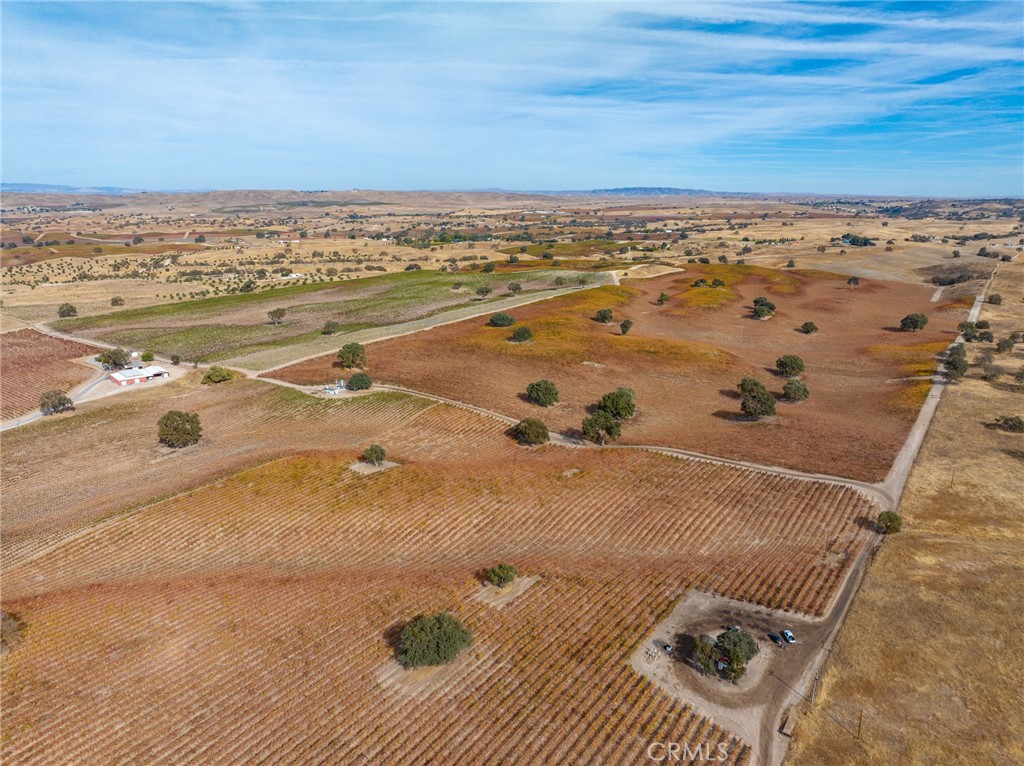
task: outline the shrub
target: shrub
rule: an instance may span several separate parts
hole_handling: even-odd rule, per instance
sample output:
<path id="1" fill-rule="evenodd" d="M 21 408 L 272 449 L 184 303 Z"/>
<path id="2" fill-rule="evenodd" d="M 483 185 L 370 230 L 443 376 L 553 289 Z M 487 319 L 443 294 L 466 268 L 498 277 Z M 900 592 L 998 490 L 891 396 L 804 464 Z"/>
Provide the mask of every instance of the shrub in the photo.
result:
<path id="1" fill-rule="evenodd" d="M 115 296 L 110 299 L 110 304 L 113 307 L 125 306 L 125 299 L 121 296 Z"/>
<path id="2" fill-rule="evenodd" d="M 633 417 L 635 413 L 635 394 L 632 389 L 622 387 L 606 394 L 601 398 L 597 405 L 598 410 L 606 412 L 613 417 L 620 420 Z"/>
<path id="3" fill-rule="evenodd" d="M 533 336 L 532 330 L 524 326 L 520 326 L 515 329 L 512 334 L 510 339 L 514 342 L 520 343 L 532 340 Z"/>
<path id="4" fill-rule="evenodd" d="M 859 285 L 860 281 L 858 277 L 851 277 L 846 280 L 849 287 L 855 287 Z"/>
<path id="5" fill-rule="evenodd" d="M 41 395 L 39 405 L 40 412 L 45 416 L 47 416 L 61 412 L 74 409 L 73 401 L 67 396 L 65 391 L 58 389 L 54 389 L 45 392 Z"/>
<path id="6" fill-rule="evenodd" d="M 915 332 L 923 328 L 927 325 L 928 321 L 927 317 L 923 314 L 915 312 L 904 317 L 900 323 L 900 330 Z"/>
<path id="7" fill-rule="evenodd" d="M 739 630 L 729 630 L 719 634 L 715 641 L 714 648 L 726 658 L 728 662 L 727 674 L 731 680 L 735 681 L 744 675 L 747 663 L 760 651 L 755 638 L 745 631 Z"/>
<path id="8" fill-rule="evenodd" d="M 717 289 L 721 288 L 726 286 L 726 283 L 722 279 L 716 278 L 712 280 L 710 287 Z"/>
<path id="9" fill-rule="evenodd" d="M 1002 296 L 999 294 L 993 294 L 988 297 L 988 302 L 993 305 L 1000 305 L 1002 302 Z"/>
<path id="10" fill-rule="evenodd" d="M 800 332 L 807 334 L 813 334 L 818 332 L 818 328 L 814 322 L 809 321 L 802 324 L 800 328 Z"/>
<path id="11" fill-rule="evenodd" d="M 95 360 L 106 368 L 117 369 L 124 368 L 128 363 L 130 358 L 128 352 L 120 347 L 102 352 L 95 357 Z"/>
<path id="12" fill-rule="evenodd" d="M 494 272 L 496 268 L 496 264 L 492 262 L 488 262 L 490 263 L 485 264 L 483 268 L 483 273 L 490 273 Z"/>
<path id="13" fill-rule="evenodd" d="M 533 403 L 542 406 L 550 406 L 559 402 L 559 393 L 557 387 L 552 381 L 545 379 L 528 384 L 526 388 L 526 394 L 528 399 Z"/>
<path id="14" fill-rule="evenodd" d="M 77 316 L 77 310 L 75 306 L 69 303 L 63 303 L 58 308 L 58 317 L 65 318 L 73 317 Z"/>
<path id="15" fill-rule="evenodd" d="M 1015 343 L 1012 338 L 1007 337 L 999 340 L 996 344 L 996 351 L 1001 354 L 1011 352 L 1015 345 Z"/>
<path id="16" fill-rule="evenodd" d="M 337 357 L 344 368 L 352 368 L 357 366 L 361 367 L 365 365 L 366 361 L 365 349 L 361 344 L 353 342 L 345 345 L 338 351 Z"/>
<path id="17" fill-rule="evenodd" d="M 507 327 L 513 325 L 516 321 L 509 313 L 499 312 L 491 317 L 489 321 L 490 326 L 497 327 Z"/>
<path id="18" fill-rule="evenodd" d="M 951 351 L 943 365 L 943 376 L 945 380 L 952 383 L 961 380 L 966 373 L 968 368 L 968 363 L 965 356 L 961 353 L 955 354 Z M 953 348 L 963 348 L 959 345 Z"/>
<path id="19" fill-rule="evenodd" d="M 233 375 L 229 369 L 216 365 L 210 367 L 204 375 L 202 379 L 202 384 L 215 384 L 227 381 L 232 379 Z"/>
<path id="20" fill-rule="evenodd" d="M 772 316 L 776 309 L 776 305 L 763 296 L 759 296 L 753 300 L 753 314 L 755 318 L 762 319 Z"/>
<path id="21" fill-rule="evenodd" d="M 657 299 L 657 305 L 664 305 L 670 300 L 670 296 L 665 292 L 661 292 Z"/>
<path id="22" fill-rule="evenodd" d="M 347 389 L 355 391 L 369 389 L 372 385 L 372 379 L 366 372 L 358 372 L 351 376 L 347 384 Z"/>
<path id="23" fill-rule="evenodd" d="M 400 635 L 400 646 L 399 659 L 408 668 L 443 665 L 453 662 L 461 651 L 472 644 L 472 636 L 455 617 L 446 613 L 441 613 L 432 617 L 422 616 L 417 617 L 404 628 Z"/>
<path id="24" fill-rule="evenodd" d="M 791 259 L 787 262 L 786 267 L 789 268 L 795 268 L 796 266 L 795 260 Z"/>
<path id="25" fill-rule="evenodd" d="M 631 320 L 627 319 L 620 323 L 620 331 L 623 336 L 627 335 L 635 323 Z"/>
<path id="26" fill-rule="evenodd" d="M 989 320 L 979 320 L 973 324 L 979 330 L 986 330 L 991 329 Z M 968 322 L 964 324 L 969 324 Z"/>
<path id="27" fill-rule="evenodd" d="M 594 319 L 598 322 L 607 324 L 611 322 L 613 317 L 613 310 L 609 308 L 597 310 Z"/>
<path id="28" fill-rule="evenodd" d="M 508 263 L 512 264 L 517 263 L 521 260 L 520 259 L 517 255 L 512 254 L 514 255 L 510 255 L 508 259 Z"/>
<path id="29" fill-rule="evenodd" d="M 512 430 L 516 438 L 520 443 L 528 445 L 538 445 L 546 443 L 550 439 L 548 427 L 541 420 L 533 418 L 525 418 L 515 425 Z"/>
<path id="30" fill-rule="evenodd" d="M 282 307 L 278 307 L 267 312 L 268 317 L 272 324 L 276 325 L 282 322 L 286 313 L 286 309 Z"/>
<path id="31" fill-rule="evenodd" d="M 143 351 L 140 357 L 141 361 L 146 362 L 150 362 L 154 361 L 155 357 L 155 353 L 149 350 Z"/>
<path id="32" fill-rule="evenodd" d="M 788 380 L 783 389 L 783 393 L 786 398 L 792 401 L 803 401 L 809 398 L 810 393 L 808 387 L 802 382 L 798 380 Z"/>
<path id="33" fill-rule="evenodd" d="M 1024 366 L 1021 366 L 1014 375 L 1014 379 L 1016 383 L 1020 384 L 1024 384 Z"/>
<path id="34" fill-rule="evenodd" d="M 956 343 L 950 347 L 947 353 L 948 358 L 961 358 L 966 359 L 966 351 L 964 345 L 961 343 Z"/>
<path id="35" fill-rule="evenodd" d="M 516 282 L 511 282 L 507 287 L 508 292 L 512 294 L 512 295 L 516 295 L 521 292 L 523 288 L 521 284 Z"/>
<path id="36" fill-rule="evenodd" d="M 776 411 L 774 398 L 761 382 L 753 378 L 749 377 L 742 379 L 738 387 L 741 393 L 741 408 L 743 413 L 749 417 L 758 418 L 775 415 Z"/>
<path id="37" fill-rule="evenodd" d="M 181 448 L 197 443 L 202 435 L 202 427 L 197 413 L 188 413 L 172 410 L 164 414 L 158 421 L 158 438 L 161 443 L 172 448 Z"/>
<path id="38" fill-rule="evenodd" d="M 999 429 L 1014 433 L 1024 433 L 1024 419 L 1020 416 L 1000 416 L 996 418 L 996 424 Z"/>
<path id="39" fill-rule="evenodd" d="M 993 342 L 994 336 L 992 332 L 988 331 L 980 331 L 977 336 L 977 340 L 980 342 Z"/>
<path id="40" fill-rule="evenodd" d="M 491 287 L 483 286 L 476 289 L 476 294 L 482 298 L 486 298 L 492 291 Z"/>
<path id="41" fill-rule="evenodd" d="M 780 373 L 786 377 L 791 378 L 795 377 L 803 372 L 805 368 L 804 362 L 799 356 L 788 354 L 776 360 L 776 367 Z"/>
<path id="42" fill-rule="evenodd" d="M 178 354 L 173 354 L 170 356 L 170 360 L 173 365 L 178 365 L 182 362 L 182 357 Z"/>
<path id="43" fill-rule="evenodd" d="M 697 278 L 692 285 L 693 288 L 699 288 L 706 287 L 710 284 L 706 278 Z"/>
<path id="44" fill-rule="evenodd" d="M 340 322 L 333 320 L 329 320 L 325 322 L 320 334 L 327 335 L 331 335 L 335 334 L 341 330 L 342 326 Z"/>
<path id="45" fill-rule="evenodd" d="M 902 528 L 902 518 L 898 513 L 891 511 L 883 511 L 877 518 L 877 522 L 879 526 L 885 534 L 894 534 L 900 532 Z"/>
<path id="46" fill-rule="evenodd" d="M 603 445 L 607 440 L 616 440 L 621 434 L 621 423 L 604 410 L 598 410 L 591 416 L 584 419 L 582 423 L 582 430 L 584 438 Z"/>
<path id="47" fill-rule="evenodd" d="M 500 564 L 486 570 L 486 576 L 491 583 L 499 588 L 503 588 L 519 576 L 519 571 L 514 565 L 508 564 Z"/>
<path id="48" fill-rule="evenodd" d="M 378 466 L 386 460 L 386 451 L 381 445 L 373 444 L 365 449 L 362 454 L 362 460 L 375 466 Z"/>

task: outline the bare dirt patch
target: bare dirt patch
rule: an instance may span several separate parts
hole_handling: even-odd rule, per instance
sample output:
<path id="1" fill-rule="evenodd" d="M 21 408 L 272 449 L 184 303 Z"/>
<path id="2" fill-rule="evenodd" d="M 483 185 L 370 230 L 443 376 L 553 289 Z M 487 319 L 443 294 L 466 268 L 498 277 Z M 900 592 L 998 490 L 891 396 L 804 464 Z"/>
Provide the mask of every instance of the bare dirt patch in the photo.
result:
<path id="1" fill-rule="evenodd" d="M 446 687 L 458 673 L 460 663 L 465 664 L 467 658 L 461 657 L 450 665 L 409 669 L 403 666 L 398 660 L 392 659 L 387 662 L 377 675 L 377 683 L 386 690 L 394 691 L 404 696 L 416 697 L 430 694 Z"/>
<path id="2" fill-rule="evenodd" d="M 498 587 L 492 584 L 486 584 L 471 598 L 493 608 L 499 609 L 509 604 L 540 580 L 540 576 L 532 576 L 524 577 L 520 576 L 504 587 Z"/>
<path id="3" fill-rule="evenodd" d="M 361 461 L 350 464 L 350 470 L 362 475 L 370 475 L 383 472 L 400 466 L 400 463 L 389 461 L 384 461 L 377 465 Z"/>

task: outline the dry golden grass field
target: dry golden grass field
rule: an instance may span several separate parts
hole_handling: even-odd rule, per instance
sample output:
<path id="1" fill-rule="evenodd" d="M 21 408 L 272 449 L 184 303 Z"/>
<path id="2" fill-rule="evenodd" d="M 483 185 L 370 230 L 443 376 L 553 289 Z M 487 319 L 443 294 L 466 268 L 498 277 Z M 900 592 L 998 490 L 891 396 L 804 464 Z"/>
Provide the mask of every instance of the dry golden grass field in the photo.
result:
<path id="1" fill-rule="evenodd" d="M 1024 651 L 1024 436 L 992 428 L 998 415 L 1024 415 L 1024 385 L 1013 384 L 1011 374 L 1024 366 L 1024 351 L 1018 343 L 1016 352 L 995 357 L 1005 373 L 994 381 L 984 381 L 975 367 L 961 384 L 947 388 L 905 492 L 901 508 L 904 530 L 886 541 L 867 576 L 838 641 L 816 705 L 800 722 L 790 760 L 796 766 L 820 766 L 887 763 L 924 764 L 1024 763 L 1024 710 L 1019 703 L 1021 692 L 1020 658 Z M 991 290 L 1004 296 L 1002 306 L 985 306 L 980 318 L 990 320 L 997 338 L 1024 329 L 1024 269 L 1003 267 Z"/>

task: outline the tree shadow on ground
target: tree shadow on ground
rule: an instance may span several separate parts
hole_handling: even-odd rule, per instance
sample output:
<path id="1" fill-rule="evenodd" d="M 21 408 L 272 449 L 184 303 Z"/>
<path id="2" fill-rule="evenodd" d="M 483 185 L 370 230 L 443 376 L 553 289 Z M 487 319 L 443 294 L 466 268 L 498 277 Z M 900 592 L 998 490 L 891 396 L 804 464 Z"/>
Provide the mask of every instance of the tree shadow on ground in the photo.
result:
<path id="1" fill-rule="evenodd" d="M 712 416 L 719 419 L 734 422 L 753 422 L 754 419 L 749 417 L 738 411 L 720 409 L 713 412 Z"/>
<path id="2" fill-rule="evenodd" d="M 568 428 L 560 432 L 560 435 L 567 439 L 569 439 L 578 442 L 583 442 L 585 439 L 581 428 Z"/>
<path id="3" fill-rule="evenodd" d="M 874 532 L 880 532 L 882 531 L 875 519 L 865 516 L 860 516 L 855 519 L 855 523 L 858 528 Z"/>
<path id="4" fill-rule="evenodd" d="M 396 660 L 401 652 L 401 634 L 404 629 L 412 620 L 406 620 L 394 623 L 383 632 L 383 637 L 388 646 L 393 650 Z"/>

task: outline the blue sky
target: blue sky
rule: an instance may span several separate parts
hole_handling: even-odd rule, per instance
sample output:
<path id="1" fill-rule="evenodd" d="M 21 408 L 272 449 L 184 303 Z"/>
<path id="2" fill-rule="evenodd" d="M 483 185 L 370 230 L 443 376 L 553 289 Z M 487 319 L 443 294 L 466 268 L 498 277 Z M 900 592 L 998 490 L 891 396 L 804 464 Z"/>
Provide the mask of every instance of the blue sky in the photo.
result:
<path id="1" fill-rule="evenodd" d="M 432 189 L 578 189 L 649 185 L 743 191 L 1024 197 L 1024 5 L 1019 2 L 818 2 L 530 3 L 304 3 L 22 2 L 3 0 L 3 181 L 151 188 Z"/>

